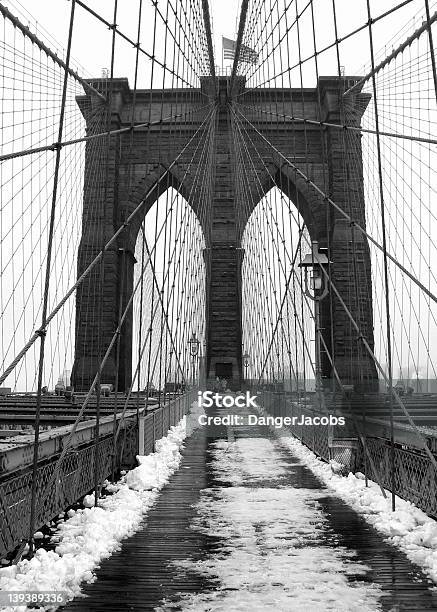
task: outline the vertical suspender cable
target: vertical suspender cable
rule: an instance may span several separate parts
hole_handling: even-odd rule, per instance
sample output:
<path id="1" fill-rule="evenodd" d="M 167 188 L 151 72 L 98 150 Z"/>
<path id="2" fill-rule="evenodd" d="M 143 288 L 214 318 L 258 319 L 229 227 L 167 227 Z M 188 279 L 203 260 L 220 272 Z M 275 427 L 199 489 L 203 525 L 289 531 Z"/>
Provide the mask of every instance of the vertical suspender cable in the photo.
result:
<path id="1" fill-rule="evenodd" d="M 100 435 L 100 417 L 101 395 L 101 382 L 103 351 L 102 344 L 102 333 L 103 301 L 103 297 L 105 278 L 105 251 L 103 250 L 105 242 L 105 225 L 102 229 L 102 255 L 100 267 L 100 286 L 99 307 L 98 330 L 98 363 L 96 391 L 96 420 L 94 442 L 94 505 L 97 506 L 99 495 L 99 473 L 98 450 Z M 111 121 L 112 107 L 112 92 L 114 72 L 116 28 L 116 22 L 118 7 L 118 0 L 114 0 L 111 52 L 110 81 L 110 90 L 108 95 L 107 110 L 107 128 L 108 132 L 106 154 L 106 164 L 105 171 L 106 175 L 104 201 L 103 205 L 105 217 L 107 217 L 107 190 L 109 178 L 109 157 L 111 153 L 111 137 L 109 133 Z"/>
<path id="2" fill-rule="evenodd" d="M 386 216 L 384 197 L 384 191 L 382 171 L 382 161 L 378 109 L 376 78 L 374 71 L 375 66 L 373 41 L 372 22 L 370 4 L 370 0 L 367 1 L 368 29 L 372 71 L 372 87 L 374 100 L 375 116 L 375 123 L 377 150 L 377 157 L 381 214 L 383 258 L 385 298 L 386 338 L 387 346 L 388 388 L 390 408 L 390 433 L 391 455 L 391 495 L 392 509 L 394 512 L 396 503 L 394 464 L 394 434 L 393 411 L 393 384 L 391 328 L 389 282 L 388 269 Z"/>
<path id="3" fill-rule="evenodd" d="M 44 363 L 46 328 L 52 255 L 58 184 L 61 155 L 61 144 L 63 133 L 70 59 L 75 9 L 75 0 L 72 0 L 64 74 L 58 133 L 58 144 L 56 151 L 50 216 L 44 289 L 40 335 L 40 345 L 38 371 L 38 382 L 37 393 L 32 471 L 31 500 L 29 531 L 29 542 L 32 555 L 34 548 L 34 536 L 36 517 L 36 502 L 38 469 L 37 471 L 42 392 L 42 381 L 44 369 Z"/>

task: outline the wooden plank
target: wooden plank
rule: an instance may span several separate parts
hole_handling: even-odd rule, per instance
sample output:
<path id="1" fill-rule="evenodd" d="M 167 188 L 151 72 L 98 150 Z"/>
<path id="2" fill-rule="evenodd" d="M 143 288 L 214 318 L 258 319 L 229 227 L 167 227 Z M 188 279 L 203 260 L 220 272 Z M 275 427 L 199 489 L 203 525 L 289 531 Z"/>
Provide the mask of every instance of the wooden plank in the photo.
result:
<path id="1" fill-rule="evenodd" d="M 213 584 L 200 575 L 178 571 L 170 565 L 174 561 L 186 558 L 197 559 L 214 548 L 215 540 L 191 529 L 189 524 L 195 515 L 194 506 L 199 499 L 201 490 L 210 484 L 205 450 L 206 441 L 202 431 L 198 431 L 190 440 L 184 452 L 184 458 L 181 467 L 162 492 L 155 506 L 148 512 L 147 519 L 137 533 L 123 541 L 121 550 L 102 563 L 97 573 L 98 579 L 94 584 L 83 586 L 86 599 L 78 598 L 62 609 L 71 610 L 103 610 L 117 612 L 124 610 L 153 610 L 164 597 L 176 599 L 181 592 L 192 593 L 213 588 Z"/>
<path id="2" fill-rule="evenodd" d="M 174 568 L 171 563 L 183 559 L 198 560 L 215 553 L 221 541 L 219 532 L 213 539 L 191 528 L 191 524 L 196 515 L 195 505 L 199 499 L 202 489 L 221 485 L 212 476 L 204 430 L 199 430 L 187 443 L 181 467 L 162 491 L 156 504 L 150 511 L 137 533 L 123 541 L 120 550 L 103 562 L 97 572 L 97 581 L 83 587 L 84 597 L 75 599 L 63 609 L 77 612 L 137 610 L 154 610 L 164 599 L 174 603 L 176 610 L 181 609 L 178 605 L 184 595 L 212 591 L 219 583 L 188 571 Z M 357 552 L 357 558 L 370 568 L 366 576 L 357 576 L 358 580 L 364 580 L 377 583 L 383 589 L 382 604 L 384 610 L 422 611 L 437 610 L 437 595 L 430 590 L 431 582 L 401 552 L 385 542 L 381 536 L 346 504 L 326 490 L 326 497 L 320 500 L 333 532 L 337 535 L 335 544 L 320 543 L 323 545 L 340 545 Z M 297 464 L 294 458 L 284 449 L 281 461 L 290 463 L 289 486 L 322 489 L 323 485 L 306 467 Z M 263 484 L 257 481 L 257 486 L 273 486 L 270 479 Z"/>

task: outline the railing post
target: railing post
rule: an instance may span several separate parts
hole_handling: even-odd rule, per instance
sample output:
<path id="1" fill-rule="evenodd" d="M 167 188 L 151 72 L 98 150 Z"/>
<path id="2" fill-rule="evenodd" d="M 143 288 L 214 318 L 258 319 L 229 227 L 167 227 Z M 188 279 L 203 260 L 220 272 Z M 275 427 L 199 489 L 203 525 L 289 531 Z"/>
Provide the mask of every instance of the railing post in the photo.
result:
<path id="1" fill-rule="evenodd" d="M 138 455 L 143 456 L 146 454 L 145 451 L 145 417 L 146 416 L 142 415 L 139 417 L 138 424 Z"/>
<path id="2" fill-rule="evenodd" d="M 152 452 L 155 452 L 156 432 L 155 431 L 155 412 L 153 412 L 152 415 Z"/>

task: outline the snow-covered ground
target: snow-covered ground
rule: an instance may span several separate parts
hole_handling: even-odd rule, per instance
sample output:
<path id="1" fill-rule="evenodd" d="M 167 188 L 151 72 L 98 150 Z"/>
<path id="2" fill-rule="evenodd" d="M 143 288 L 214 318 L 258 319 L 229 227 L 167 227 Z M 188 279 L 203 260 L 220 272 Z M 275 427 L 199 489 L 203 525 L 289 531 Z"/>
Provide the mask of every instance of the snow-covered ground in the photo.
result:
<path id="1" fill-rule="evenodd" d="M 106 488 L 111 494 L 100 500 L 98 507 L 93 507 L 94 496 L 86 496 L 83 504 L 85 508 L 69 512 L 69 518 L 60 523 L 53 537 L 57 543 L 55 551 L 47 551 L 41 548 L 30 561 L 24 559 L 16 565 L 0 569 L 0 591 L 61 591 L 66 593 L 68 600 L 81 593 L 81 582 L 92 582 L 95 578 L 94 571 L 102 560 L 108 557 L 120 547 L 121 540 L 131 535 L 139 526 L 148 510 L 156 501 L 159 491 L 178 467 L 181 460 L 180 450 L 186 435 L 185 416 L 176 427 L 172 427 L 167 436 L 156 442 L 156 452 L 144 457 L 139 457 L 139 466 L 130 471 L 117 483 L 113 485 L 108 484 Z M 24 606 L 0 609 L 22 612 L 28 609 Z"/>
<path id="2" fill-rule="evenodd" d="M 191 527 L 209 535 L 221 538 L 219 546 L 200 561 L 186 560 L 178 563 L 182 569 L 199 572 L 214 581 L 217 589 L 183 597 L 183 601 L 164 604 L 160 610 L 180 609 L 200 612 L 225 610 L 259 612 L 270 609 L 291 612 L 377 612 L 382 591 L 364 578 L 368 568 L 349 550 L 339 544 L 319 501 L 332 491 L 350 505 L 437 581 L 437 523 L 409 502 L 398 499 L 396 513 L 390 511 L 390 499 L 385 500 L 376 484 L 370 481 L 367 489 L 362 475 L 343 477 L 334 474 L 330 466 L 320 460 L 306 447 L 289 435 L 277 439 L 253 438 L 214 442 L 212 454 L 212 470 L 218 485 L 204 490 L 197 508 L 198 517 Z M 92 496 L 85 497 L 83 510 L 70 511 L 68 520 L 61 521 L 52 539 L 57 543 L 54 551 L 38 550 L 34 558 L 0 570 L 0 591 L 64 591 L 70 599 L 81 593 L 81 583 L 95 580 L 94 571 L 101 561 L 119 548 L 121 540 L 135 532 L 148 510 L 155 502 L 160 490 L 179 466 L 183 441 L 188 432 L 184 419 L 158 442 L 156 452 L 139 459 L 139 466 L 125 474 L 118 483 L 105 487 L 109 493 L 94 509 Z M 293 472 L 299 464 L 307 466 L 328 488 L 316 489 L 293 485 Z M 12 608 L 20 612 L 27 608 Z"/>
<path id="3" fill-rule="evenodd" d="M 359 513 L 393 544 L 402 550 L 410 560 L 418 565 L 430 576 L 433 581 L 437 582 L 437 522 L 429 517 L 412 503 L 396 497 L 396 510 L 392 513 L 390 493 L 384 498 L 378 485 L 370 480 L 367 488 L 362 474 L 350 474 L 346 478 L 333 473 L 330 465 L 317 458 L 314 453 L 305 446 L 298 440 L 289 436 L 284 436 L 280 438 L 281 444 L 288 449 L 308 467 L 331 489 Z"/>
<path id="4" fill-rule="evenodd" d="M 263 438 L 248 438 L 233 442 L 217 441 L 214 445 L 212 467 L 214 475 L 224 486 L 205 489 L 197 506 L 198 516 L 192 527 L 211 536 L 219 536 L 222 540 L 218 548 L 199 561 L 186 560 L 177 564 L 188 570 L 194 570 L 212 579 L 220 579 L 216 589 L 184 597 L 182 601 L 165 603 L 160 609 L 169 610 L 174 608 L 199 612 L 223 610 L 261 612 L 267 610 L 306 612 L 374 612 L 379 609 L 379 587 L 354 578 L 366 573 L 367 569 L 350 551 L 339 545 L 318 500 L 327 495 L 327 490 L 294 487 L 289 479 L 294 468 L 287 453 L 278 442 Z"/>

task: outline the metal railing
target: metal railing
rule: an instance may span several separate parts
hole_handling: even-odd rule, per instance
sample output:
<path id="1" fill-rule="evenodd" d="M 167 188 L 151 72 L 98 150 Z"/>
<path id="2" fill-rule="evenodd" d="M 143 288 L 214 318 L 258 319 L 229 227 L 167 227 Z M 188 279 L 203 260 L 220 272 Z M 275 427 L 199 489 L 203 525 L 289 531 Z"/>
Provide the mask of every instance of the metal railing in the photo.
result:
<path id="1" fill-rule="evenodd" d="M 38 528 L 47 523 L 85 495 L 93 490 L 96 466 L 100 483 L 124 468 L 132 468 L 135 464 L 137 454 L 148 454 L 154 451 L 156 441 L 165 436 L 170 427 L 177 424 L 188 411 L 194 394 L 190 392 L 172 400 L 152 412 L 147 413 L 142 408 L 139 417 L 132 415 L 125 419 L 122 431 L 115 444 L 112 432 L 101 437 L 97 445 L 92 444 L 91 439 L 84 444 L 81 439 L 76 446 L 72 446 L 63 460 L 55 479 L 55 469 L 58 453 L 43 458 L 39 463 L 37 472 L 38 510 L 36 524 Z M 14 549 L 28 537 L 32 480 L 31 466 L 29 465 L 20 470 L 5 474 L 0 480 L 0 554 L 1 558 Z M 51 490 L 47 495 L 47 486 L 51 486 Z M 51 434 L 56 436 L 56 430 L 51 430 Z M 61 436 L 66 434 L 63 426 Z"/>
<path id="2" fill-rule="evenodd" d="M 367 477 L 390 491 L 394 480 L 395 495 L 413 503 L 431 517 L 437 517 L 437 473 L 428 455 L 417 447 L 401 442 L 395 442 L 393 450 L 394 454 L 393 462 L 391 458 L 392 447 L 389 438 L 370 435 L 362 430 L 358 431 L 351 419 L 347 419 L 344 440 L 350 440 L 350 434 L 355 432 L 355 447 L 354 458 L 350 468 L 354 472 L 367 473 Z M 337 430 L 328 425 L 291 425 L 286 429 L 324 461 L 334 458 L 341 461 L 341 443 L 336 446 L 337 453 L 332 453 L 336 442 L 342 442 Z M 303 403 L 299 404 L 291 399 L 288 394 L 265 391 L 259 397 L 259 404 L 273 416 L 289 416 L 322 414 L 321 410 L 316 410 Z M 428 439 L 428 446 L 432 449 L 436 448 L 435 440 Z M 392 479 L 392 465 L 394 470 L 394 479 Z"/>

